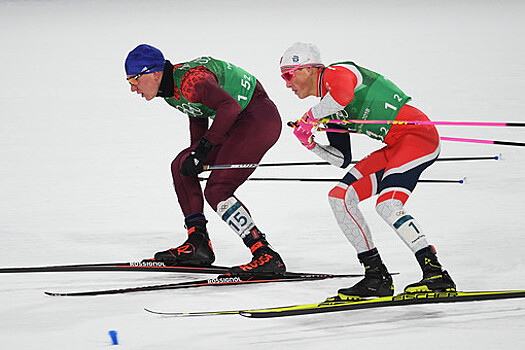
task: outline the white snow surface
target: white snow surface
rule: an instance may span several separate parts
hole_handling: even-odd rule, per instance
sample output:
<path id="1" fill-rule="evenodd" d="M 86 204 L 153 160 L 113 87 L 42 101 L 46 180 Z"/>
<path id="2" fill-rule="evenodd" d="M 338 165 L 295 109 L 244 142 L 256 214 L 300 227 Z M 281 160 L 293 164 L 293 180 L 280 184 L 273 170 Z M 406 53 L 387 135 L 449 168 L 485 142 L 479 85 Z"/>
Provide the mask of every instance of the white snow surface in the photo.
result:
<path id="1" fill-rule="evenodd" d="M 414 98 L 412 104 L 435 120 L 472 121 L 525 121 L 523 110 L 525 83 L 524 1 L 337 1 L 136 1 L 5 1 L 0 1 L 0 263 L 1 267 L 98 262 L 136 261 L 184 241 L 183 218 L 171 185 L 170 162 L 189 142 L 187 118 L 158 98 L 149 103 L 129 91 L 122 64 L 128 52 L 141 42 L 159 47 L 173 63 L 208 55 L 234 63 L 257 75 L 284 118 L 282 135 L 263 162 L 319 160 L 299 145 L 284 122 L 300 117 L 317 99 L 298 100 L 280 78 L 279 57 L 295 41 L 316 43 L 326 63 L 347 59 L 384 74 Z M 518 349 L 525 345 L 525 300 L 413 306 L 261 320 L 232 316 L 193 318 L 160 317 L 143 311 L 144 307 L 162 311 L 198 311 L 264 307 L 321 301 L 356 279 L 244 286 L 213 287 L 93 297 L 62 298 L 45 296 L 43 291 L 84 290 L 169 283 L 205 278 L 209 275 L 95 272 L 0 275 L 0 340 L 2 349 L 104 349 L 112 346 L 107 331 L 116 329 L 122 349 L 225 349 L 341 349 L 345 348 L 434 349 Z M 468 176 L 468 184 L 420 184 L 406 206 L 419 221 L 460 290 L 525 289 L 524 231 L 525 221 L 525 148 L 444 142 L 441 156 L 504 155 L 501 161 L 436 163 L 421 178 L 456 179 Z M 331 183 L 246 182 L 237 193 L 275 248 L 281 253 L 290 271 L 341 273 L 362 273 L 354 250 L 338 228 L 326 198 Z M 395 276 L 396 291 L 421 278 L 414 256 L 374 211 L 374 199 L 361 204 L 383 259 Z M 206 206 L 210 232 L 219 265 L 234 265 L 248 262 L 251 256 L 238 237 Z M 462 127 L 439 127 L 440 135 L 525 142 L 525 131 L 516 128 Z M 254 176 L 342 177 L 346 170 L 320 166 L 256 170 Z M 382 145 L 364 136 L 353 136 L 354 159 L 359 159 Z"/>

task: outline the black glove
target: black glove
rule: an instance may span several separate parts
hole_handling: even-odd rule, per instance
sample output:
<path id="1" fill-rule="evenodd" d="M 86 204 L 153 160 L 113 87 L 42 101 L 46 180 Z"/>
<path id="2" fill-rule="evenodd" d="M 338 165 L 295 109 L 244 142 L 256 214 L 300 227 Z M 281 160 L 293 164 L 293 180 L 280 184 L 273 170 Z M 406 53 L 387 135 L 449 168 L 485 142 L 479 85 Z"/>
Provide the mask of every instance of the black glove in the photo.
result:
<path id="1" fill-rule="evenodd" d="M 205 138 L 201 138 L 197 146 L 183 162 L 180 169 L 180 173 L 185 176 L 193 177 L 197 177 L 203 170 L 204 161 L 207 156 L 213 147 L 211 143 Z"/>

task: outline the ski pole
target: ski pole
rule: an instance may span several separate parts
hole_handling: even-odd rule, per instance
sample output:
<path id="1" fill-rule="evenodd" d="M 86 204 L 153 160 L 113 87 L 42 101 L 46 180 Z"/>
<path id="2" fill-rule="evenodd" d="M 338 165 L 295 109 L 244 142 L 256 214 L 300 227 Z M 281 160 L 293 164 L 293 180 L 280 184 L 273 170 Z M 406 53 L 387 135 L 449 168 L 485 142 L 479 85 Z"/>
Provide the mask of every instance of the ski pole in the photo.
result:
<path id="1" fill-rule="evenodd" d="M 318 162 L 295 162 L 273 163 L 265 163 L 259 164 L 255 163 L 249 164 L 238 164 L 216 165 L 206 165 L 203 167 L 205 171 L 229 169 L 258 168 L 259 167 L 278 167 L 299 166 L 322 165 L 330 165 L 330 162 L 324 162 L 320 161 Z M 483 156 L 461 157 L 444 157 L 436 159 L 436 162 L 444 162 L 467 161 L 492 160 L 498 160 L 501 158 L 501 154 L 493 156 Z M 350 164 L 357 164 L 360 160 L 352 161 L 351 160 Z"/>
<path id="2" fill-rule="evenodd" d="M 264 177 L 262 178 L 248 178 L 247 181 L 285 181 L 314 182 L 340 182 L 342 179 L 332 178 L 278 178 Z M 456 180 L 442 179 L 419 179 L 417 183 L 456 183 L 463 184 L 467 181 L 465 176 L 464 178 Z M 199 181 L 205 181 L 208 179 L 199 177 Z"/>
<path id="3" fill-rule="evenodd" d="M 291 166 L 314 165 L 331 165 L 327 162 L 287 162 L 285 163 L 265 163 L 259 164 L 255 163 L 241 164 L 214 165 L 204 165 L 204 171 L 210 170 L 231 169 L 253 168 L 262 167 L 274 167 Z"/>
<path id="4" fill-rule="evenodd" d="M 487 140 L 477 139 L 457 138 L 449 137 L 440 137 L 441 140 L 449 141 L 468 142 L 475 143 L 490 144 L 499 145 L 516 146 L 525 147 L 525 143 L 521 142 L 507 141 Z"/>
<path id="5" fill-rule="evenodd" d="M 444 137 L 440 137 L 441 140 L 448 141 L 466 142 L 473 143 L 492 144 L 497 145 L 516 146 L 525 147 L 525 143 L 520 142 L 508 141 L 488 140 L 478 139 L 462 138 Z M 357 133 L 354 131 L 341 129 L 329 128 L 320 128 L 317 130 L 326 132 L 347 133 Z"/>
<path id="6" fill-rule="evenodd" d="M 387 124 L 396 125 L 433 125 L 456 126 L 481 126 L 504 127 L 525 127 L 525 123 L 521 122 L 467 122 L 445 121 L 407 121 L 385 120 L 342 120 L 324 119 L 320 119 L 318 122 L 328 124 L 326 123 L 339 124 L 382 124 L 389 125 Z"/>

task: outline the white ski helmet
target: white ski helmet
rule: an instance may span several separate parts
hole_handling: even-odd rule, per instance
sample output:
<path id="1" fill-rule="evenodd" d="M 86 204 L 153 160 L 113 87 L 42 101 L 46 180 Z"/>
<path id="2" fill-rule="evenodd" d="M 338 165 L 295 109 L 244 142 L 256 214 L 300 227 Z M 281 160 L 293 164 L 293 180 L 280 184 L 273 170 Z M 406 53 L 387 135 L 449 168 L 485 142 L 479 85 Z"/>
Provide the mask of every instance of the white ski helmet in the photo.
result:
<path id="1" fill-rule="evenodd" d="M 319 49 L 315 45 L 307 43 L 296 42 L 296 43 L 286 50 L 281 58 L 280 63 L 281 73 L 299 66 L 302 67 L 323 66 L 320 55 Z"/>

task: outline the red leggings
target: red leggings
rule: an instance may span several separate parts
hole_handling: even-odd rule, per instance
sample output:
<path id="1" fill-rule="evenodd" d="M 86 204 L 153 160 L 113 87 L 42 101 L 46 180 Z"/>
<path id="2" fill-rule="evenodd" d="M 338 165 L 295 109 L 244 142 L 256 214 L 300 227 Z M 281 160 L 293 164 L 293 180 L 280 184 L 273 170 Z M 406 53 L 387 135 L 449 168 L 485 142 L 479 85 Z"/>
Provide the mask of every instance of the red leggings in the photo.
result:
<path id="1" fill-rule="evenodd" d="M 376 194 L 380 194 L 378 203 L 393 197 L 400 200 L 404 204 L 414 189 L 422 172 L 435 161 L 439 154 L 440 150 L 439 134 L 433 125 L 393 125 L 385 139 L 386 146 L 374 152 L 356 164 L 342 182 L 352 185 L 357 192 L 360 202 Z M 408 120 L 417 120 L 428 121 L 427 116 L 413 106 L 405 105 L 401 109 L 396 119 L 397 121 Z"/>

